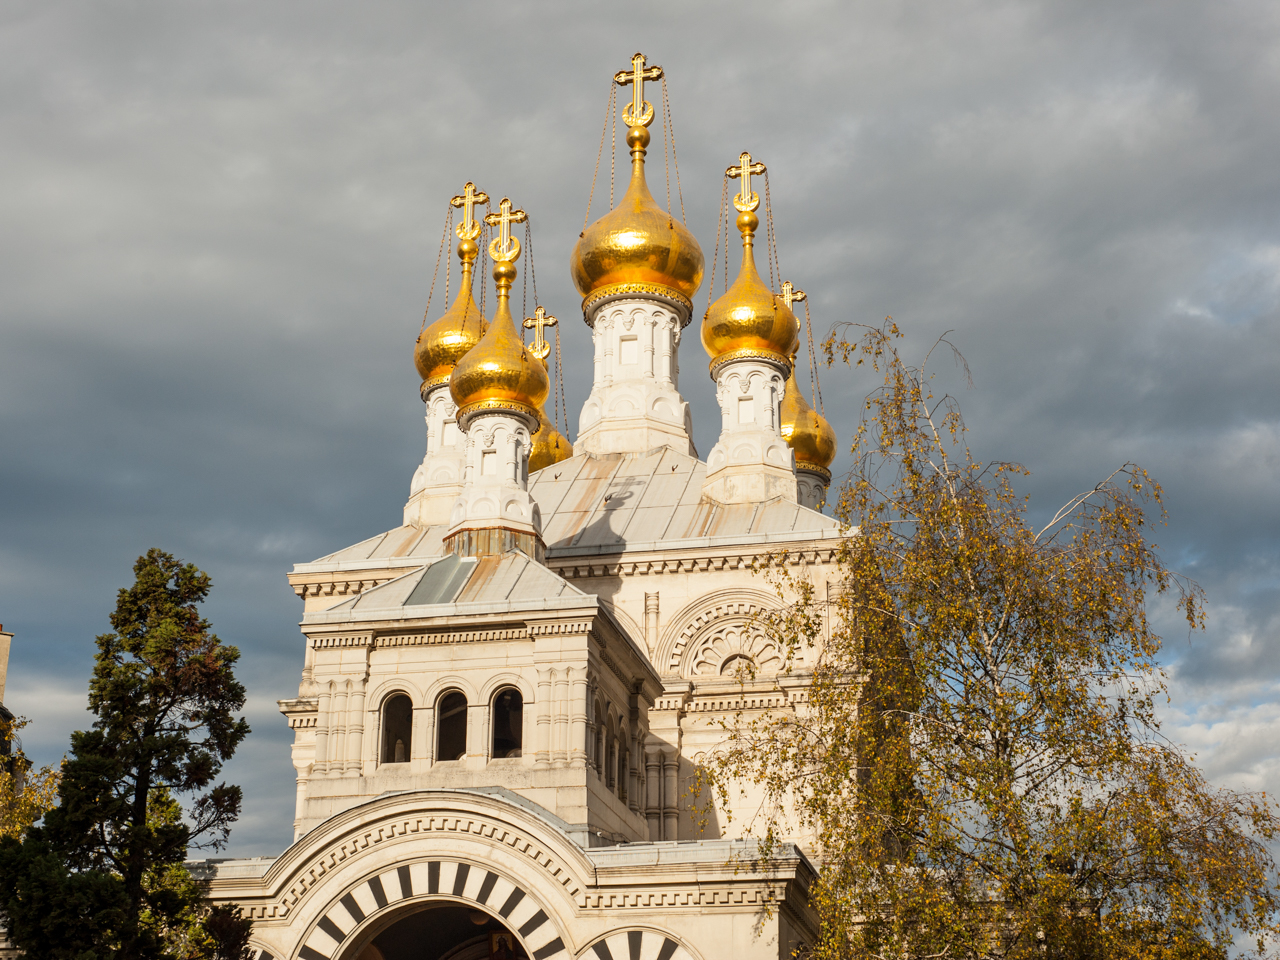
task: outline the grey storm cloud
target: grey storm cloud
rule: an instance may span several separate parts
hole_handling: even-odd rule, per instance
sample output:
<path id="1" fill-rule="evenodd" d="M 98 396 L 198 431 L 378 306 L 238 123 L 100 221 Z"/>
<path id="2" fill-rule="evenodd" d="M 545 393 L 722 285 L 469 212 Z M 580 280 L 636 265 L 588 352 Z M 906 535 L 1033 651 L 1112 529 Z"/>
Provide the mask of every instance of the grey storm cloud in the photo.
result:
<path id="1" fill-rule="evenodd" d="M 303 653 L 287 568 L 396 525 L 424 439 L 411 350 L 426 306 L 447 201 L 468 178 L 531 213 L 539 301 L 561 318 L 570 427 L 586 394 L 589 342 L 566 266 L 588 205 L 610 78 L 638 48 L 666 68 L 680 169 L 669 185 L 711 263 L 723 169 L 745 148 L 767 163 L 782 273 L 809 293 L 815 328 L 896 319 L 915 358 L 947 330 L 973 370 L 972 388 L 949 359 L 934 354 L 940 385 L 961 399 L 976 456 L 1025 463 L 1033 519 L 1133 459 L 1164 483 L 1171 522 L 1156 533 L 1169 561 L 1209 590 L 1210 629 L 1191 638 L 1164 600 L 1156 604 L 1174 696 L 1165 724 L 1223 784 L 1280 790 L 1280 258 L 1280 7 L 1271 2 L 908 2 L 674 3 L 38 3 L 13 0 L 0 17 L 0 621 L 17 633 L 6 701 L 33 720 L 25 744 L 42 761 L 56 760 L 80 726 L 94 643 L 136 556 L 156 544 L 209 570 L 216 585 L 207 612 L 223 639 L 241 646 L 253 734 L 227 772 L 248 791 L 234 853 L 275 852 L 291 837 L 293 774 L 277 699 L 294 694 Z M 719 417 L 694 327 L 683 342 L 683 384 L 702 452 L 713 445 Z M 847 441 L 872 375 L 838 367 L 822 372 L 826 411 Z M 665 203 L 661 134 L 655 128 L 649 183 Z M 596 177 L 593 218 L 608 207 L 609 152 Z M 443 273 L 430 310 L 444 308 Z"/>

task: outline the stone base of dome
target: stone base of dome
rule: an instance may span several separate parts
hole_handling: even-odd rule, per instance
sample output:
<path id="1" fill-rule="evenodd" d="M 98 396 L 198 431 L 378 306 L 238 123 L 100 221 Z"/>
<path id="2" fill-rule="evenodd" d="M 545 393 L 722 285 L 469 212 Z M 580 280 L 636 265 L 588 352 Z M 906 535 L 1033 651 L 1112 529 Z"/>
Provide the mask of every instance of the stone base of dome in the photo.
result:
<path id="1" fill-rule="evenodd" d="M 427 443 L 424 459 L 415 471 L 411 481 L 410 496 L 404 508 L 404 524 L 422 527 L 448 523 L 455 502 L 462 490 L 465 465 L 465 437 L 457 427 L 457 409 L 448 390 L 448 376 L 425 392 Z"/>
<path id="2" fill-rule="evenodd" d="M 820 473 L 815 470 L 807 469 L 805 465 L 797 463 L 796 478 L 798 501 L 801 505 L 811 509 L 820 511 L 825 504 L 831 476 L 829 471 L 824 470 Z"/>
<path id="3" fill-rule="evenodd" d="M 720 438 L 707 457 L 707 472 L 703 487 L 703 495 L 722 503 L 761 502 L 779 497 L 797 503 L 798 495 L 793 452 L 780 433 L 779 413 L 784 387 L 782 372 L 769 360 L 744 357 L 717 367 L 717 397 L 722 413 L 722 429 Z"/>
<path id="4" fill-rule="evenodd" d="M 669 301 L 655 298 L 640 298 L 633 293 L 598 304 L 591 316 L 594 346 L 592 390 L 582 408 L 575 451 L 597 455 L 640 454 L 664 445 L 689 456 L 697 456 L 691 440 L 691 418 L 688 405 L 679 392 L 677 351 L 682 319 Z"/>
<path id="5" fill-rule="evenodd" d="M 641 455 L 659 447 L 668 447 L 684 455 L 696 457 L 697 453 L 689 436 L 688 427 L 683 424 L 678 427 L 643 417 L 629 418 L 613 418 L 597 421 L 594 427 L 581 431 L 574 447 L 574 454 L 585 453 L 597 456 L 616 454 L 632 454 Z"/>
<path id="6" fill-rule="evenodd" d="M 480 557 L 498 555 L 518 550 L 540 563 L 545 562 L 546 549 L 542 538 L 534 532 L 503 527 L 488 527 L 476 529 L 466 528 L 454 531 L 444 538 L 443 544 L 447 551 L 461 557 Z"/>

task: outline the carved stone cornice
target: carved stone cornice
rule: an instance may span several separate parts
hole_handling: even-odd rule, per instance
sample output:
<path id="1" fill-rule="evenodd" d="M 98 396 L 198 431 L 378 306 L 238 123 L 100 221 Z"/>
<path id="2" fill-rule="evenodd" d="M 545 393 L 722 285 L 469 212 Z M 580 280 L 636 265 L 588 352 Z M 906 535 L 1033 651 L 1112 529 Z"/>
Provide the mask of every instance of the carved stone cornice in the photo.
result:
<path id="1" fill-rule="evenodd" d="M 547 567 L 566 580 L 612 577 L 623 577 L 747 569 L 764 565 L 784 551 L 787 555 L 787 563 L 792 566 L 830 564 L 835 562 L 838 546 L 833 545 L 791 550 L 741 550 L 694 552 L 683 554 L 628 557 L 624 553 L 586 557 L 548 557 Z"/>

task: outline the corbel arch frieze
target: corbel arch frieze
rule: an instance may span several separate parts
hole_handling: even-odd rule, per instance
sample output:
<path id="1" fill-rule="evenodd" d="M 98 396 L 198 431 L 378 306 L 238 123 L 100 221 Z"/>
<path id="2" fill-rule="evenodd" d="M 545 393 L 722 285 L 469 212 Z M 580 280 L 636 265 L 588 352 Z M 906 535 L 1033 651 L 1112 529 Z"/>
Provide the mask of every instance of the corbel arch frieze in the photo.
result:
<path id="1" fill-rule="evenodd" d="M 710 641 L 717 625 L 724 626 L 731 622 L 744 626 L 761 615 L 780 609 L 781 604 L 776 596 L 763 590 L 748 588 L 728 588 L 699 597 L 682 608 L 669 623 L 660 640 L 654 664 L 663 676 L 691 676 L 689 658 L 700 641 Z"/>

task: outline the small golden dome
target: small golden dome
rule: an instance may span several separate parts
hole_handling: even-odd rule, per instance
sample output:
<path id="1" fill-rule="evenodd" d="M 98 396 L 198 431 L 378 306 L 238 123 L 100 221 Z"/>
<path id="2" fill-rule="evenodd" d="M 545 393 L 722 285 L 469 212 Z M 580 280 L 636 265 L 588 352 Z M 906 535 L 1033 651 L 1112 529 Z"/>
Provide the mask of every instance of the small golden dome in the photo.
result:
<path id="1" fill-rule="evenodd" d="M 762 282 L 754 262 L 753 236 L 760 219 L 749 209 L 739 214 L 737 224 L 743 238 L 743 259 L 739 274 L 726 292 L 712 304 L 703 320 L 701 333 L 703 345 L 711 359 L 712 372 L 723 363 L 733 359 L 752 358 L 768 359 L 787 367 L 798 346 L 798 323 L 790 308 Z"/>
<path id="2" fill-rule="evenodd" d="M 450 378 L 450 391 L 457 406 L 459 418 L 483 409 L 505 409 L 518 411 L 535 418 L 548 393 L 548 377 L 543 364 L 529 353 L 516 330 L 509 306 L 509 292 L 516 273 L 514 263 L 503 259 L 494 263 L 493 274 L 497 288 L 497 305 L 494 316 L 480 342 L 457 363 Z"/>
<path id="3" fill-rule="evenodd" d="M 837 445 L 835 432 L 827 421 L 809 405 L 796 383 L 794 371 L 786 382 L 784 397 L 781 406 L 781 434 L 794 452 L 798 468 L 815 470 L 830 479 L 830 466 L 836 457 Z"/>
<path id="4" fill-rule="evenodd" d="M 481 340 L 487 325 L 472 296 L 472 274 L 479 247 L 474 241 L 464 239 L 458 244 L 457 253 L 462 262 L 462 278 L 457 297 L 445 313 L 421 332 L 415 346 L 414 361 L 422 381 L 421 389 L 424 399 L 427 392 L 437 386 L 447 383 L 458 361 Z"/>
<path id="5" fill-rule="evenodd" d="M 595 301 L 615 293 L 650 292 L 669 297 L 692 309 L 692 298 L 700 285 L 704 268 L 703 253 L 692 233 L 681 223 L 659 207 L 651 195 L 644 176 L 644 156 L 650 137 L 646 127 L 637 125 L 629 129 L 626 140 L 632 151 L 633 164 L 630 184 L 617 207 L 588 227 L 581 236 L 572 254 L 571 271 L 574 282 L 583 297 L 584 311 Z"/>
<path id="6" fill-rule="evenodd" d="M 569 458 L 573 455 L 572 444 L 558 430 L 545 415 L 545 411 L 539 409 L 540 428 L 532 438 L 528 469 L 532 473 Z"/>

